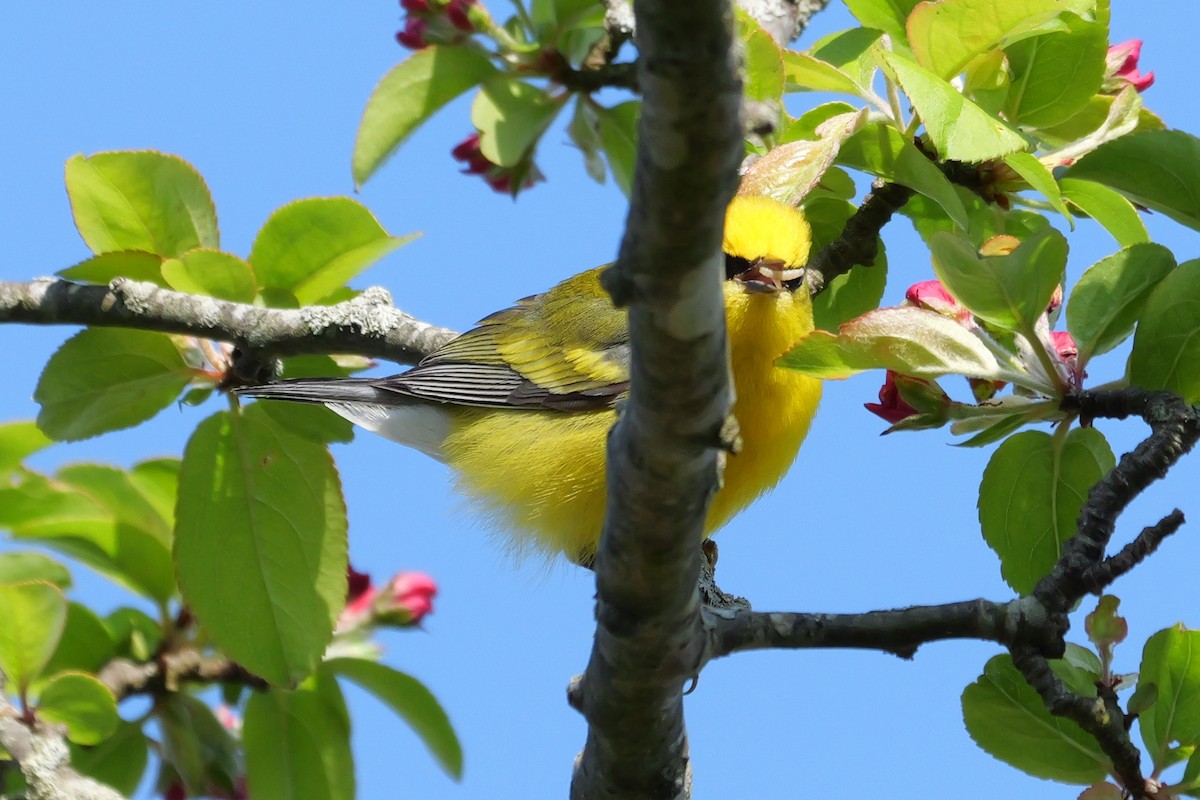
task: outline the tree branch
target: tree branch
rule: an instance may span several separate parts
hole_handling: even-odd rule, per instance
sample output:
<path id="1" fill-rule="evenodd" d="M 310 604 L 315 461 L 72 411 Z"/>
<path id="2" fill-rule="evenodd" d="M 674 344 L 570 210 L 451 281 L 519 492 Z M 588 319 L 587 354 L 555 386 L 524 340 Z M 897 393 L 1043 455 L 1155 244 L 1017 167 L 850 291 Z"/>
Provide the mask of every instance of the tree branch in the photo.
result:
<path id="1" fill-rule="evenodd" d="M 134 695 L 161 695 L 177 691 L 183 683 L 231 683 L 265 690 L 268 683 L 227 658 L 216 656 L 207 656 L 194 649 L 188 648 L 161 655 L 152 662 L 138 663 L 125 659 L 114 659 L 103 666 L 97 676 L 109 689 L 118 701 Z"/>
<path id="2" fill-rule="evenodd" d="M 876 180 L 872 191 L 846 223 L 841 235 L 823 247 L 809 261 L 805 268 L 806 280 L 813 295 L 818 294 L 836 277 L 847 272 L 856 265 L 872 265 L 878 253 L 878 236 L 884 226 L 915 192 L 905 186 Z"/>
<path id="3" fill-rule="evenodd" d="M 272 309 L 167 290 L 153 284 L 117 278 L 108 286 L 83 285 L 64 280 L 42 279 L 26 282 L 0 282 L 0 323 L 63 324 L 133 328 L 194 336 L 228 342 L 268 357 L 304 353 L 349 353 L 412 364 L 455 335 L 453 331 L 424 323 L 393 307 L 390 294 L 382 288 L 370 288 L 354 299 L 331 306 L 310 306 L 299 309 Z"/>
<path id="4" fill-rule="evenodd" d="M 33 800 L 123 800 L 122 795 L 113 789 L 75 771 L 69 764 L 69 749 L 64 735 L 58 726 L 46 726 L 41 723 L 27 724 L 18 718 L 18 711 L 0 694 L 0 745 L 19 766 L 29 788 L 27 796 Z"/>
<path id="5" fill-rule="evenodd" d="M 569 697 L 589 722 L 588 737 L 572 778 L 571 798 L 686 798 L 691 792 L 682 707 L 682 687 L 700 662 L 703 644 L 697 587 L 702 531 L 708 501 L 717 486 L 718 450 L 732 398 L 724 325 L 721 243 L 725 209 L 735 189 L 742 146 L 740 119 L 741 88 L 732 54 L 732 12 L 724 0 L 638 0 L 635 6 L 639 51 L 639 81 L 644 97 L 631 207 L 618 261 L 604 279 L 617 304 L 628 305 L 632 349 L 630 394 L 608 444 L 608 515 L 596 560 L 598 625 L 589 664 Z"/>

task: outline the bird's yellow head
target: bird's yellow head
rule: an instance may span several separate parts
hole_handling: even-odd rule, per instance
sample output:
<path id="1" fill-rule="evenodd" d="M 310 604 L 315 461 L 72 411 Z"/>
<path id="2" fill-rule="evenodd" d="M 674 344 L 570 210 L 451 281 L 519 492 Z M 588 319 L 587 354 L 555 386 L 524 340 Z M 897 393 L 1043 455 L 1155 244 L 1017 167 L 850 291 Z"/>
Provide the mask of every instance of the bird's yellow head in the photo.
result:
<path id="1" fill-rule="evenodd" d="M 726 278 L 737 281 L 749 291 L 771 292 L 783 289 L 793 291 L 800 285 L 803 275 L 802 269 L 808 259 L 811 247 L 811 228 L 801 211 L 767 197 L 757 196 L 740 196 L 734 198 L 727 210 L 725 223 L 723 249 L 726 255 Z"/>

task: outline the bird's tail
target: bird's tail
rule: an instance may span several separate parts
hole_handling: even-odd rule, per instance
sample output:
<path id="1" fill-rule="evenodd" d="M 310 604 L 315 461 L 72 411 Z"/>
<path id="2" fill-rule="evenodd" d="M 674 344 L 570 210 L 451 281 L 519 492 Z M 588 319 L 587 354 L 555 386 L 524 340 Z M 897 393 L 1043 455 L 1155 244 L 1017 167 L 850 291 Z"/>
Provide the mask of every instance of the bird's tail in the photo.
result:
<path id="1" fill-rule="evenodd" d="M 237 396 L 310 403 L 333 404 L 363 404 L 375 406 L 397 406 L 411 404 L 411 399 L 400 393 L 382 388 L 378 379 L 366 378 L 298 378 L 252 386 L 239 387 L 232 390 Z"/>

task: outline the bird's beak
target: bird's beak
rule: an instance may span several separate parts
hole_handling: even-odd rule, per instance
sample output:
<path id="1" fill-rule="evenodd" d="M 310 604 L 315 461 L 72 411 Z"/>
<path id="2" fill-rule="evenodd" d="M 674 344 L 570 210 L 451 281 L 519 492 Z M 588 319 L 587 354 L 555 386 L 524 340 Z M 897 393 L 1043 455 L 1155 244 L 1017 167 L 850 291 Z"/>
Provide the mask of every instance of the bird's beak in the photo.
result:
<path id="1" fill-rule="evenodd" d="M 762 257 L 750 263 L 750 267 L 735 277 L 748 291 L 766 293 L 773 293 L 787 289 L 787 284 L 796 282 L 803 276 L 804 270 L 800 268 L 788 268 L 783 260 L 772 257 Z"/>

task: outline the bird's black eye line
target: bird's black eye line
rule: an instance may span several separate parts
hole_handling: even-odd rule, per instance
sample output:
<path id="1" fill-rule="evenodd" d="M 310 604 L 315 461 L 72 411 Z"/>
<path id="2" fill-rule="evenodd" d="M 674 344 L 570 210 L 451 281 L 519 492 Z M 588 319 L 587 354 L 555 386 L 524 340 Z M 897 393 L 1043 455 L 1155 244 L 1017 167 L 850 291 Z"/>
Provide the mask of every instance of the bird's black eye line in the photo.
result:
<path id="1" fill-rule="evenodd" d="M 746 258 L 725 253 L 725 265 L 726 279 L 731 280 L 745 272 L 751 268 L 751 261 Z"/>

